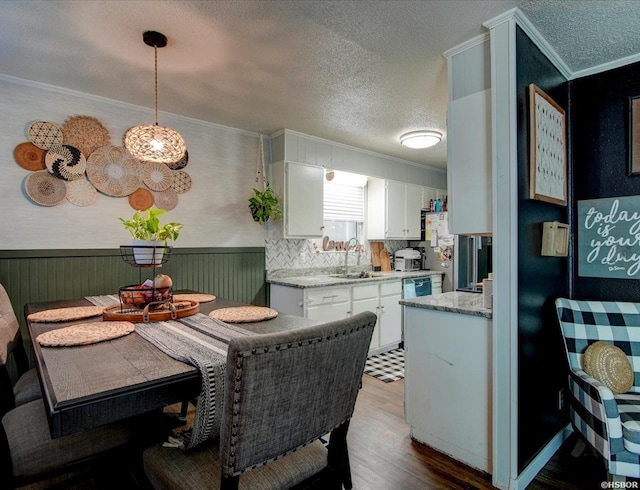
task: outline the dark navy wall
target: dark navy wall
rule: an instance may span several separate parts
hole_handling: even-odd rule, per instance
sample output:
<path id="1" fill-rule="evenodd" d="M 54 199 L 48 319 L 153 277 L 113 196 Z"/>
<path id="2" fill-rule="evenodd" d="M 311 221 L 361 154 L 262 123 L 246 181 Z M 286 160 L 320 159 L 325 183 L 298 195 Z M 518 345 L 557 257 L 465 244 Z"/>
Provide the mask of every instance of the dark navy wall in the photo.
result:
<path id="1" fill-rule="evenodd" d="M 555 317 L 553 302 L 556 297 L 568 295 L 569 287 L 568 258 L 544 257 L 540 255 L 542 227 L 543 222 L 554 221 L 567 222 L 567 207 L 536 200 L 529 199 L 529 171 L 530 167 L 529 148 L 529 105 L 528 88 L 530 83 L 534 83 L 544 91 L 566 110 L 568 106 L 568 85 L 565 79 L 522 31 L 518 28 L 516 42 L 517 53 L 518 149 L 518 267 L 519 286 L 518 365 L 518 470 L 522 470 L 562 427 L 568 423 L 568 411 L 558 409 L 558 392 L 566 387 L 566 366 L 561 335 Z"/>
<path id="2" fill-rule="evenodd" d="M 640 62 L 624 67 L 572 81 L 570 86 L 571 138 L 573 142 L 574 180 L 574 214 L 578 200 L 593 199 L 609 197 L 640 195 L 640 176 L 627 176 L 627 168 L 629 141 L 628 134 L 629 96 L 640 96 Z M 590 299 L 632 301 L 640 302 L 640 281 L 636 279 L 608 279 L 581 277 L 577 276 L 577 243 L 573 243 L 573 278 L 574 297 L 581 299 Z M 576 236 L 576 224 L 572 222 L 572 234 Z"/>

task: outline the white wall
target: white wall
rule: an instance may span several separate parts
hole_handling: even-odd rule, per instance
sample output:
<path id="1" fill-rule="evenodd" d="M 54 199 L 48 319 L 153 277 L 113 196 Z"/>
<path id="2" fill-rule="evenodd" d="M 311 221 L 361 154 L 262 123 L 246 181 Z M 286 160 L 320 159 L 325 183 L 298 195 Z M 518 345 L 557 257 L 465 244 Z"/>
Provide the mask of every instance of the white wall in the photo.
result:
<path id="1" fill-rule="evenodd" d="M 100 195 L 96 203 L 86 207 L 77 207 L 66 201 L 55 207 L 39 206 L 30 201 L 24 191 L 24 179 L 29 173 L 14 162 L 13 151 L 18 144 L 28 140 L 26 134 L 29 124 L 36 120 L 46 120 L 61 125 L 69 116 L 82 115 L 97 117 L 110 132 L 113 145 L 121 146 L 122 134 L 132 125 L 154 123 L 153 108 L 145 108 L 0 75 L 0 98 L 2 102 L 0 116 L 0 250 L 113 248 L 130 243 L 130 237 L 116 217 L 130 217 L 134 213 L 127 199 Z M 185 138 L 189 153 L 189 164 L 184 168 L 193 180 L 191 191 L 180 195 L 177 207 L 166 214 L 165 219 L 184 223 L 184 228 L 176 245 L 182 247 L 264 246 L 267 231 L 252 221 L 247 205 L 254 182 L 257 157 L 258 135 L 180 116 L 160 113 L 158 122 L 178 130 Z"/>

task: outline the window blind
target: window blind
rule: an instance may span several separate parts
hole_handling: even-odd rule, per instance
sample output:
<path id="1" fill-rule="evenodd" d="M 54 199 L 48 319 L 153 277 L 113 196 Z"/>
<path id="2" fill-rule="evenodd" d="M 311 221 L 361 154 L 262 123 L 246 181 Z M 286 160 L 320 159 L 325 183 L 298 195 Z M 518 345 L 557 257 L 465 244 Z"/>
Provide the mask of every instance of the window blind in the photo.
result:
<path id="1" fill-rule="evenodd" d="M 364 187 L 337 184 L 330 182 L 324 182 L 324 220 L 364 222 Z"/>

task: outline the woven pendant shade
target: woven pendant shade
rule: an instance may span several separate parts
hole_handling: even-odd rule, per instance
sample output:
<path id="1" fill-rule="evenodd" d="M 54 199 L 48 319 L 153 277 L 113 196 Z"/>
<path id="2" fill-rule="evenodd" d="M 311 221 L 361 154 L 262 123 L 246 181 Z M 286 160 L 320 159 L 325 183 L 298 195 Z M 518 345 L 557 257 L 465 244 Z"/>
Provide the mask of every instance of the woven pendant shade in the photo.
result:
<path id="1" fill-rule="evenodd" d="M 123 145 L 129 153 L 142 162 L 154 162 L 168 164 L 172 164 L 179 161 L 185 156 L 187 149 L 183 137 L 175 129 L 158 125 L 158 84 L 157 49 L 167 45 L 167 38 L 163 34 L 153 31 L 146 31 L 143 35 L 143 41 L 149 46 L 154 47 L 155 59 L 154 69 L 155 75 L 155 125 L 142 125 L 129 128 L 123 136 Z"/>
<path id="2" fill-rule="evenodd" d="M 123 138 L 123 145 L 134 157 L 142 161 L 148 161 L 169 164 L 176 162 L 183 158 L 186 151 L 186 145 L 182 136 L 176 131 L 171 128 L 165 126 L 151 125 L 143 125 L 139 126 L 135 126 L 127 130 Z"/>

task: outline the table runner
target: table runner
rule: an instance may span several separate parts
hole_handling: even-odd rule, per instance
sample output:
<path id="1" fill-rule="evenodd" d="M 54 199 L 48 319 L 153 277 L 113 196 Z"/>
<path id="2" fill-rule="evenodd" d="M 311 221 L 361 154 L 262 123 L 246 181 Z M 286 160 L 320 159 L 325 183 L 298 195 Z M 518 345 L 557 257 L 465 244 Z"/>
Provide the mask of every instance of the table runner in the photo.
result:
<path id="1" fill-rule="evenodd" d="M 256 334 L 199 313 L 188 317 L 161 322 L 139 323 L 135 325 L 135 331 L 142 337 L 176 360 L 196 366 L 201 373 L 201 390 L 197 400 L 194 424 L 192 428 L 180 434 L 178 438 L 181 449 L 188 450 L 193 448 L 209 439 L 218 438 L 220 429 L 228 344 L 231 338 Z M 114 296 L 86 297 L 92 303 L 106 306 L 113 304 Z"/>

